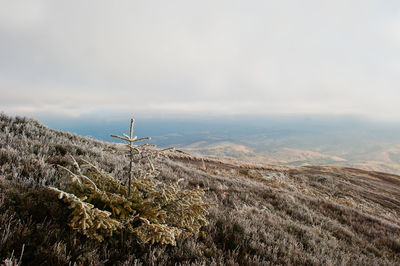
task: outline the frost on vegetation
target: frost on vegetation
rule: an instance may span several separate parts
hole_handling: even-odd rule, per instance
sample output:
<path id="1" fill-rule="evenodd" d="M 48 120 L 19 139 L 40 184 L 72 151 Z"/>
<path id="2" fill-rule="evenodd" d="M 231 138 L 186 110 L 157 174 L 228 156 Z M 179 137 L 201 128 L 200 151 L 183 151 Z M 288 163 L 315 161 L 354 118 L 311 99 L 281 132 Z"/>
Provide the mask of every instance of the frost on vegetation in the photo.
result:
<path id="1" fill-rule="evenodd" d="M 164 152 L 146 145 L 132 146 L 130 141 L 128 145 L 131 156 L 129 176 L 129 183 L 125 184 L 107 173 L 102 171 L 88 161 L 80 159 L 81 165 L 72 157 L 75 172 L 62 166 L 58 166 L 69 175 L 59 180 L 63 188 L 49 187 L 66 203 L 71 211 L 69 219 L 69 227 L 91 239 L 102 241 L 116 233 L 124 235 L 129 234 L 135 235 L 140 243 L 155 243 L 176 245 L 177 236 L 188 237 L 198 232 L 201 227 L 208 224 L 206 217 L 208 213 L 207 208 L 211 205 L 203 202 L 204 189 L 184 189 L 179 185 L 179 181 L 171 184 L 165 184 L 153 178 L 159 174 L 152 160 Z M 131 137 L 126 136 L 127 139 L 134 139 Z"/>

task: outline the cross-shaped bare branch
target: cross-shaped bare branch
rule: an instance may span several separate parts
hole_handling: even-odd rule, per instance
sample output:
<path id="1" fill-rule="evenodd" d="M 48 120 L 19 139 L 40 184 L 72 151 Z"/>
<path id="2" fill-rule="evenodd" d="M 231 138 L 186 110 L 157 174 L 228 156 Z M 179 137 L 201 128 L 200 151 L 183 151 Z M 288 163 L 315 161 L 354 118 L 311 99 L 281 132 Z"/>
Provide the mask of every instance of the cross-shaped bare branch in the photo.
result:
<path id="1" fill-rule="evenodd" d="M 138 139 L 137 136 L 133 136 L 134 119 L 132 117 L 130 125 L 130 132 L 129 136 L 125 134 L 122 135 L 124 136 L 111 135 L 111 137 L 117 138 L 125 141 L 128 142 L 129 149 L 130 153 L 130 165 L 129 170 L 128 189 L 128 197 L 130 196 L 131 190 L 131 181 L 133 177 L 133 172 L 134 148 L 132 144 L 135 142 L 137 142 L 145 140 L 149 140 L 151 139 L 150 137 L 146 137 Z"/>

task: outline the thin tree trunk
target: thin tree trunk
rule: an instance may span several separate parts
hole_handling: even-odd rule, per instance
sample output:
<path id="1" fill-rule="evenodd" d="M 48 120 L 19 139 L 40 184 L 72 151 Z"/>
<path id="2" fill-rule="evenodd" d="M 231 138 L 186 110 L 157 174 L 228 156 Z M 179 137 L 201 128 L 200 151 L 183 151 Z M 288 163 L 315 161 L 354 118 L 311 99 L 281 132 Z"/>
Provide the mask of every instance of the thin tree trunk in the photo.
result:
<path id="1" fill-rule="evenodd" d="M 133 177 L 133 156 L 132 141 L 129 142 L 130 152 L 130 165 L 129 172 L 128 189 L 128 197 L 130 196 L 131 192 L 131 181 Z M 133 137 L 133 131 L 134 119 L 131 119 L 130 132 L 130 139 L 134 138 Z"/>

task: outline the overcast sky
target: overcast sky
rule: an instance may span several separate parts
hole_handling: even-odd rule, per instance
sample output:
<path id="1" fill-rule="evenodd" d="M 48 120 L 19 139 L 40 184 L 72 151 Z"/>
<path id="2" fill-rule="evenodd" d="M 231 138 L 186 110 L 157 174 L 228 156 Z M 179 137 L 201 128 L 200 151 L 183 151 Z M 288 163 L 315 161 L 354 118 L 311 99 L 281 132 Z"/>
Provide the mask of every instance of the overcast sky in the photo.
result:
<path id="1" fill-rule="evenodd" d="M 74 117 L 95 114 L 141 113 L 151 116 L 170 115 L 301 114 L 354 114 L 377 118 L 400 120 L 400 1 L 370 0 L 331 0 L 299 1 L 293 0 L 259 1 L 209 0 L 157 1 L 54 1 L 18 1 L 0 0 L 0 110 L 10 114 L 37 116 L 53 115 Z"/>

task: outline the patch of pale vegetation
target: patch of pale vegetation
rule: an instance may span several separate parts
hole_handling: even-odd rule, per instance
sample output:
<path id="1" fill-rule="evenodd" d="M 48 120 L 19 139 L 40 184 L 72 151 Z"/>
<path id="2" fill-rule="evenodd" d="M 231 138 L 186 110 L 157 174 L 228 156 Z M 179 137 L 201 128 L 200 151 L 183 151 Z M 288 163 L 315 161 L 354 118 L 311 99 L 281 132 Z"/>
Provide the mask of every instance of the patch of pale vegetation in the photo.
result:
<path id="1" fill-rule="evenodd" d="M 67 183 L 57 181 L 65 177 L 65 171 L 60 171 L 56 165 L 60 165 L 78 175 L 71 156 L 85 166 L 84 160 L 91 163 L 123 184 L 128 184 L 128 178 L 130 154 L 118 144 L 101 142 L 50 129 L 33 120 L 21 118 L 13 118 L 3 115 L 0 120 L 0 261 L 21 257 L 22 263 L 56 265 L 79 263 L 83 264 L 152 265 L 259 265 L 400 265 L 400 177 L 392 175 L 347 168 L 314 166 L 296 167 L 245 164 L 238 162 L 204 158 L 175 151 L 165 152 L 167 156 L 154 159 L 159 171 L 151 179 L 163 186 L 172 185 L 183 178 L 179 185 L 185 189 L 209 188 L 204 193 L 204 202 L 217 204 L 209 209 L 208 224 L 199 228 L 199 232 L 187 238 L 180 235 L 175 238 L 176 246 L 157 244 L 151 245 L 138 242 L 139 237 L 132 233 L 132 238 L 121 235 L 106 236 L 102 242 L 75 231 L 68 224 L 71 210 L 67 209 L 68 203 L 55 199 L 55 193 L 46 187 L 51 186 L 68 192 Z M 83 167 L 82 172 L 87 177 L 96 171 Z M 149 164 L 142 164 L 138 169 L 147 171 Z"/>

